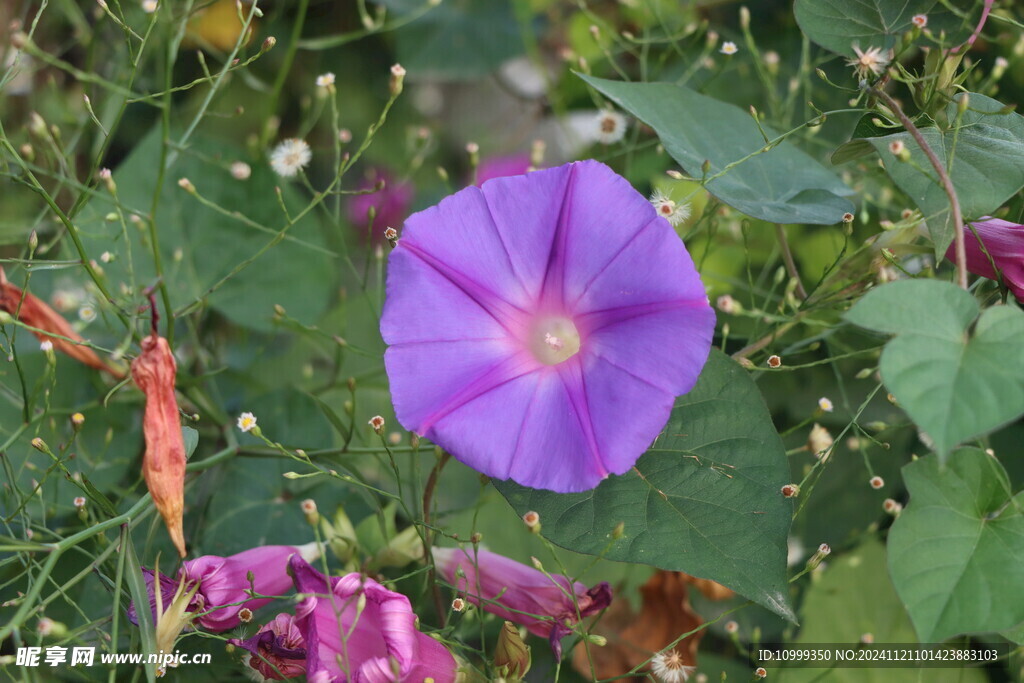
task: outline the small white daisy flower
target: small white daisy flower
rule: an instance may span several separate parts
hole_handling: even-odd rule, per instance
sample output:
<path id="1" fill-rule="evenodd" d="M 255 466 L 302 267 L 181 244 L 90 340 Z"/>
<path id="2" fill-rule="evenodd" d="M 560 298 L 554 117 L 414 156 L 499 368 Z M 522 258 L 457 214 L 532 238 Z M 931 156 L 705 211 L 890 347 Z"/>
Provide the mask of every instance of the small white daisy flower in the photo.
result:
<path id="1" fill-rule="evenodd" d="M 242 161 L 234 161 L 230 167 L 230 172 L 233 178 L 240 180 L 247 180 L 251 175 L 251 169 L 250 165 Z"/>
<path id="2" fill-rule="evenodd" d="M 625 134 L 627 123 L 626 119 L 622 114 L 610 110 L 606 110 L 599 113 L 594 121 L 594 128 L 593 135 L 594 139 L 606 145 L 613 144 L 622 140 Z"/>
<path id="3" fill-rule="evenodd" d="M 663 683 L 684 683 L 697 668 L 685 665 L 682 655 L 674 649 L 667 652 L 660 652 L 654 656 L 651 662 L 651 669 L 656 678 Z"/>
<path id="4" fill-rule="evenodd" d="M 326 88 L 335 84 L 335 74 L 331 72 L 327 72 L 316 77 L 316 86 Z"/>
<path id="5" fill-rule="evenodd" d="M 243 412 L 239 417 L 237 421 L 237 427 L 243 432 L 250 432 L 257 424 L 257 419 L 252 412 Z"/>
<path id="6" fill-rule="evenodd" d="M 79 319 L 86 323 L 91 322 L 96 319 L 97 315 L 96 310 L 91 304 L 85 304 L 78 309 L 78 315 Z"/>
<path id="7" fill-rule="evenodd" d="M 725 41 L 719 51 L 721 54 L 730 55 L 736 54 L 738 52 L 738 48 L 735 43 L 730 41 Z"/>
<path id="8" fill-rule="evenodd" d="M 672 200 L 660 190 L 655 190 L 649 201 L 655 208 L 658 214 L 668 220 L 671 225 L 675 227 L 686 221 L 690 216 L 691 211 L 689 203 L 685 203 L 678 204 Z"/>
<path id="9" fill-rule="evenodd" d="M 890 60 L 883 53 L 882 48 L 876 47 L 870 47 L 866 50 L 861 50 L 856 44 L 852 47 L 857 56 L 847 61 L 847 65 L 854 67 L 859 78 L 865 78 L 869 73 L 878 76 L 883 73 Z"/>
<path id="10" fill-rule="evenodd" d="M 296 138 L 289 138 L 279 143 L 274 149 L 271 154 L 270 162 L 273 169 L 277 174 L 283 177 L 294 177 L 298 171 L 309 164 L 312 154 L 309 146 L 304 140 Z"/>
<path id="11" fill-rule="evenodd" d="M 830 413 L 834 411 L 834 406 L 831 400 L 825 397 L 823 397 L 818 399 L 818 406 L 821 411 Z"/>

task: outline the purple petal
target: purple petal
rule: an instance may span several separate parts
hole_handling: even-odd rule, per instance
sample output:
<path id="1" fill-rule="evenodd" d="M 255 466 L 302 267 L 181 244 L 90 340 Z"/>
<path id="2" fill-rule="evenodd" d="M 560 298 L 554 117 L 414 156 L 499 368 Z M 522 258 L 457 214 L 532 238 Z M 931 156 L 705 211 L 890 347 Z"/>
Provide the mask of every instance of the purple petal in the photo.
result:
<path id="1" fill-rule="evenodd" d="M 595 161 L 582 161 L 569 166 L 572 173 L 570 187 L 566 194 L 566 201 L 559 223 L 559 239 L 549 261 L 549 287 L 562 288 L 562 292 L 545 292 L 545 296 L 568 302 L 577 300 L 587 286 L 628 243 L 633 240 L 643 227 L 657 217 L 654 207 L 625 180 L 605 165 Z"/>
<path id="2" fill-rule="evenodd" d="M 493 315 L 445 276 L 416 256 L 400 241 L 389 260 L 387 300 L 381 322 L 381 331 L 385 342 L 392 345 L 424 341 L 490 339 L 506 338 L 509 332 Z"/>
<path id="3" fill-rule="evenodd" d="M 399 421 L 405 428 L 425 436 L 431 433 L 432 426 L 462 406 L 491 389 L 531 370 L 535 362 L 512 349 L 507 341 L 500 340 L 485 340 L 406 344 L 389 347 L 385 354 L 385 365 L 390 379 L 394 406 Z"/>
<path id="4" fill-rule="evenodd" d="M 658 310 L 623 319 L 619 316 L 610 316 L 606 325 L 601 320 L 590 321 L 591 331 L 586 342 L 587 352 L 603 359 L 640 380 L 660 388 L 674 396 L 686 393 L 694 386 L 709 353 L 714 327 L 715 316 L 710 306 L 704 303 Z"/>
<path id="5" fill-rule="evenodd" d="M 573 167 L 568 165 L 515 177 L 507 177 L 498 182 L 487 183 L 482 189 L 494 225 L 506 250 L 517 278 L 523 285 L 531 301 L 537 301 L 541 293 L 555 232 L 552 228 L 561 214 Z"/>
<path id="6" fill-rule="evenodd" d="M 660 302 L 691 302 L 708 306 L 706 292 L 691 258 L 676 233 L 665 219 L 656 215 L 652 220 L 642 227 L 620 251 L 586 281 L 580 294 L 569 307 L 577 315 L 595 311 L 636 306 Z"/>
<path id="7" fill-rule="evenodd" d="M 399 245 L 412 250 L 423 259 L 441 269 L 450 279 L 475 292 L 484 292 L 518 308 L 529 308 L 534 303 L 515 272 L 507 249 L 492 219 L 491 211 L 480 189 L 475 187 L 468 187 L 437 205 L 413 215 L 405 223 Z"/>

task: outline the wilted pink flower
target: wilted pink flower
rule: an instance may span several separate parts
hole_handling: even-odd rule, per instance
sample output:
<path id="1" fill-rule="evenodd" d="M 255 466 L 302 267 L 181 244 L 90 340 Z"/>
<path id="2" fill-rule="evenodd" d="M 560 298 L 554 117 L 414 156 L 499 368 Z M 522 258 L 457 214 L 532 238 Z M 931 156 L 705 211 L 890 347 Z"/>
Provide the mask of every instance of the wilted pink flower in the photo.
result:
<path id="1" fill-rule="evenodd" d="M 328 579 L 298 556 L 293 556 L 289 562 L 297 591 L 307 596 L 296 607 L 296 624 L 305 642 L 308 680 L 362 683 L 393 681 L 420 681 L 431 679 L 436 683 L 454 683 L 457 666 L 453 656 L 440 642 L 417 630 L 416 617 L 407 598 L 358 573 Z"/>
<path id="2" fill-rule="evenodd" d="M 526 174 L 531 164 L 530 155 L 525 153 L 491 158 L 483 160 L 477 168 L 476 179 L 479 186 L 490 179 Z"/>
<path id="3" fill-rule="evenodd" d="M 589 490 L 610 474 L 624 474 L 650 445 L 667 421 L 676 397 L 692 389 L 709 353 L 715 317 L 691 258 L 673 229 L 627 181 L 599 162 L 585 161 L 469 187 L 406 220 L 402 238 L 391 252 L 381 332 L 389 347 L 385 359 L 396 415 L 404 428 L 429 438 L 468 465 L 488 475 L 530 486 L 564 492 Z"/>
<path id="4" fill-rule="evenodd" d="M 971 223 L 996 265 L 1002 273 L 1003 281 L 1020 302 L 1024 302 L 1024 226 L 995 218 L 986 217 L 979 221 Z M 994 280 L 997 276 L 988 257 L 984 252 L 970 227 L 965 227 L 964 233 L 968 272 Z M 946 258 L 955 263 L 955 246 L 951 244 L 946 254 Z"/>
<path id="5" fill-rule="evenodd" d="M 371 206 L 376 208 L 376 216 L 374 220 L 372 240 L 377 243 L 381 242 L 384 230 L 389 227 L 400 228 L 407 216 L 414 194 L 412 186 L 406 183 L 398 183 L 391 173 L 383 169 L 370 169 L 362 183 L 358 186 L 359 190 L 367 191 L 375 188 L 380 181 L 384 181 L 384 188 L 377 192 L 353 195 L 348 198 L 347 209 L 348 219 L 360 236 L 365 236 L 368 218 L 368 212 Z"/>
<path id="6" fill-rule="evenodd" d="M 196 620 L 198 624 L 211 631 L 218 632 L 233 628 L 242 623 L 237 614 L 244 607 L 254 610 L 270 602 L 270 598 L 251 599 L 246 591 L 253 589 L 261 595 L 280 595 L 291 589 L 292 581 L 287 572 L 288 558 L 293 555 L 312 560 L 319 556 L 319 546 L 314 543 L 303 546 L 261 546 L 227 557 L 209 555 L 185 562 L 174 579 L 160 573 L 159 578 L 165 609 L 173 597 L 183 573 L 187 583 L 199 581 L 199 587 L 187 611 L 205 614 Z M 143 568 L 154 615 L 156 607 L 154 588 L 156 577 L 153 571 Z M 128 612 L 129 619 L 135 623 L 135 606 L 131 605 Z M 254 575 L 252 584 L 247 580 L 250 572 Z"/>
<path id="7" fill-rule="evenodd" d="M 522 625 L 535 635 L 547 637 L 557 657 L 561 657 L 561 639 L 572 632 L 572 628 L 580 619 L 593 615 L 608 607 L 612 599 L 612 592 L 608 583 L 602 582 L 589 589 L 581 582 L 573 582 L 561 575 L 549 575 L 505 557 L 485 550 L 477 550 L 475 556 L 457 548 L 434 548 L 432 552 L 438 569 L 442 575 L 473 603 L 502 618 Z M 456 576 L 460 566 L 465 577 Z M 576 596 L 575 604 L 570 592 Z"/>
<path id="8" fill-rule="evenodd" d="M 260 628 L 254 636 L 246 640 L 234 639 L 228 641 L 251 652 L 246 663 L 266 679 L 273 680 L 280 680 L 297 677 L 306 674 L 306 652 L 304 639 L 291 614 L 282 613 Z"/>

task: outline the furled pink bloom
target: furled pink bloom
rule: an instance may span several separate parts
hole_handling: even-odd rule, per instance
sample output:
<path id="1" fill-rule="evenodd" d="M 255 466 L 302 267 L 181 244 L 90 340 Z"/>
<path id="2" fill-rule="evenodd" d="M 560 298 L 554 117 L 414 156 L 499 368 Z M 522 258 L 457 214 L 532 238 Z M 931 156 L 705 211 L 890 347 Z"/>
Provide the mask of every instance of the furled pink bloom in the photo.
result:
<path id="1" fill-rule="evenodd" d="M 612 592 L 608 583 L 602 582 L 589 589 L 581 582 L 572 582 L 562 575 L 549 575 L 505 557 L 485 550 L 478 550 L 475 556 L 460 548 L 434 548 L 432 552 L 437 566 L 442 575 L 473 603 L 502 618 L 525 626 L 531 633 L 548 639 L 557 657 L 561 657 L 561 641 L 581 619 L 603 611 L 612 602 Z M 457 570 L 461 567 L 464 577 L 458 577 Z M 571 594 L 576 596 L 575 604 Z"/>
<path id="2" fill-rule="evenodd" d="M 525 153 L 499 157 L 495 157 L 483 160 L 478 167 L 476 175 L 477 180 L 476 184 L 481 185 L 488 180 L 495 178 L 505 177 L 526 174 L 530 166 L 530 155 Z"/>
<path id="3" fill-rule="evenodd" d="M 995 280 L 997 275 L 978 241 L 979 237 L 1000 271 L 1006 285 L 1019 301 L 1024 302 L 1024 226 L 995 218 L 986 217 L 979 221 L 971 224 L 977 232 L 977 237 L 969 227 L 965 228 L 964 232 L 968 271 L 976 275 Z M 951 244 L 946 254 L 946 258 L 955 263 L 955 245 Z"/>
<path id="4" fill-rule="evenodd" d="M 241 647 L 251 652 L 246 664 L 266 678 L 272 680 L 280 680 L 297 677 L 305 674 L 306 649 L 302 635 L 292 615 L 281 612 L 275 619 L 261 627 L 255 635 L 246 640 L 234 639 L 228 640 L 233 644 Z"/>
<path id="5" fill-rule="evenodd" d="M 237 613 L 244 607 L 254 610 L 270 602 L 270 598 L 251 599 L 246 592 L 251 589 L 262 595 L 281 595 L 291 588 L 292 580 L 287 571 L 288 557 L 295 555 L 312 560 L 319 556 L 319 546 L 315 543 L 300 547 L 284 546 L 261 546 L 227 557 L 209 555 L 185 562 L 174 579 L 160 573 L 159 578 L 164 609 L 169 605 L 177 588 L 180 577 L 184 574 L 188 584 L 199 580 L 199 587 L 187 611 L 205 614 L 197 618 L 196 623 L 211 631 L 218 632 L 234 628 L 241 623 Z M 156 612 L 156 599 L 154 589 L 156 578 L 153 571 L 143 568 L 154 616 Z M 134 604 L 128 610 L 129 619 L 136 624 Z M 254 575 L 252 585 L 248 579 L 249 571 Z"/>
<path id="6" fill-rule="evenodd" d="M 383 231 L 389 227 L 399 228 L 406 218 L 413 199 L 413 187 L 406 183 L 398 183 L 391 173 L 383 169 L 370 169 L 362 183 L 357 187 L 361 191 L 372 190 L 380 181 L 384 180 L 384 189 L 367 194 L 352 195 L 348 198 L 347 209 L 348 219 L 360 236 L 365 237 L 368 223 L 368 212 L 371 206 L 376 208 L 376 216 L 373 222 L 372 242 L 383 242 Z"/>
<path id="7" fill-rule="evenodd" d="M 296 623 L 305 642 L 307 671 L 310 681 L 365 683 L 393 681 L 421 681 L 430 678 L 436 683 L 454 683 L 457 666 L 453 656 L 440 642 L 417 630 L 416 617 L 407 598 L 358 573 L 329 579 L 296 555 L 289 562 L 297 591 L 306 596 L 296 607 Z"/>
<path id="8" fill-rule="evenodd" d="M 668 222 L 627 181 L 599 162 L 585 161 L 468 187 L 406 220 L 402 238 L 391 252 L 381 332 L 388 347 L 385 358 L 397 418 L 405 428 L 433 440 L 466 464 L 490 476 L 561 492 L 589 490 L 610 474 L 624 474 L 653 441 L 667 421 L 676 396 L 692 389 L 709 353 L 715 317 L 689 254 Z"/>

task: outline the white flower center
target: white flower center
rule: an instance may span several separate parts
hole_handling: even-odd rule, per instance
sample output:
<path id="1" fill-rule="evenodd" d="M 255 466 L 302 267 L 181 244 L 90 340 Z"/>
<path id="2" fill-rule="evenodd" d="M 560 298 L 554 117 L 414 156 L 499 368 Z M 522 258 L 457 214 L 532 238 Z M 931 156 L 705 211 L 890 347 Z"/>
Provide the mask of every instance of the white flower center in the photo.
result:
<path id="1" fill-rule="evenodd" d="M 535 322 L 530 335 L 529 346 L 531 351 L 540 363 L 547 365 L 558 365 L 579 352 L 581 342 L 579 334 L 574 324 L 569 318 L 559 316 L 543 317 Z"/>

